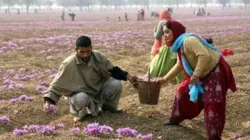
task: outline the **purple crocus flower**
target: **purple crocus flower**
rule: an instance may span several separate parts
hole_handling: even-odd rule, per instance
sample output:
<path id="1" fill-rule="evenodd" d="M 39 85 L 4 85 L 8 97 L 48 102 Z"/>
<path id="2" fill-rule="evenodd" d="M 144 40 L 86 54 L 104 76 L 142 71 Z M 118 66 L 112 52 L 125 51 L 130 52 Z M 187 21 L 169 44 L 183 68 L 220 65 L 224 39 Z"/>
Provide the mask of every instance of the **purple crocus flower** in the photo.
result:
<path id="1" fill-rule="evenodd" d="M 51 114 L 56 114 L 56 109 L 55 105 L 51 104 L 50 104 L 48 112 L 53 113 Z"/>
<path id="2" fill-rule="evenodd" d="M 101 129 L 100 130 L 101 133 L 109 134 L 113 133 L 113 128 L 109 126 L 105 125 L 100 126 Z"/>
<path id="3" fill-rule="evenodd" d="M 87 125 L 87 127 L 84 127 L 84 130 L 88 135 L 93 136 L 98 136 L 100 133 L 101 127 L 100 129 L 99 123 L 94 123 Z"/>
<path id="4" fill-rule="evenodd" d="M 65 123 L 59 123 L 56 125 L 56 129 L 60 129 L 65 127 L 64 124 Z"/>
<path id="5" fill-rule="evenodd" d="M 49 85 L 49 83 L 45 81 L 41 81 L 40 80 L 39 85 L 42 86 L 48 87 Z"/>
<path id="6" fill-rule="evenodd" d="M 26 124 L 23 128 L 26 130 L 28 130 L 30 132 L 36 132 L 40 130 L 42 128 L 38 125 L 32 125 L 28 126 Z"/>
<path id="7" fill-rule="evenodd" d="M 144 140 L 152 140 L 152 134 L 148 134 L 144 135 L 141 134 L 137 135 L 137 139 Z"/>
<path id="8" fill-rule="evenodd" d="M 73 127 L 72 129 L 71 127 L 70 133 L 71 135 L 75 135 L 79 133 L 80 132 L 80 128 L 78 127 Z"/>
<path id="9" fill-rule="evenodd" d="M 19 89 L 24 89 L 26 87 L 22 84 L 16 84 L 15 87 L 17 87 Z"/>
<path id="10" fill-rule="evenodd" d="M 15 128 L 13 132 L 13 134 L 17 136 L 21 136 L 28 133 L 28 131 L 27 130 L 19 129 Z"/>
<path id="11" fill-rule="evenodd" d="M 25 70 L 25 68 L 21 68 L 20 67 L 19 72 L 23 73 Z"/>
<path id="12" fill-rule="evenodd" d="M 9 117 L 5 116 L 1 116 L 0 119 L 0 123 L 3 124 L 9 124 L 10 122 L 10 121 Z"/>
<path id="13" fill-rule="evenodd" d="M 117 129 L 117 133 L 121 136 L 131 137 L 135 137 L 137 132 L 137 131 L 128 127 L 126 128 L 121 128 Z"/>
<path id="14" fill-rule="evenodd" d="M 44 135 L 54 135 L 56 133 L 55 128 L 56 127 L 52 126 L 46 125 L 48 126 L 42 126 L 42 127 L 40 131 L 41 134 Z"/>

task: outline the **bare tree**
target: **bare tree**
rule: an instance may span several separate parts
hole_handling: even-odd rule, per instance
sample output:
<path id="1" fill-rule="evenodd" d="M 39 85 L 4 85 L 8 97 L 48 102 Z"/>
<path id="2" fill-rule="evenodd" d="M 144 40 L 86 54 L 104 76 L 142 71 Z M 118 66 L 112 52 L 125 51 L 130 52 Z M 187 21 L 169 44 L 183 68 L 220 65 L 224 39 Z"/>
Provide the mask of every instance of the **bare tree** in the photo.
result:
<path id="1" fill-rule="evenodd" d="M 242 2 L 243 2 L 245 6 L 245 11 L 246 9 L 248 4 L 249 5 L 250 4 L 250 0 L 242 0 Z"/>
<path id="2" fill-rule="evenodd" d="M 29 9 L 31 5 L 35 4 L 37 1 L 38 0 L 20 0 L 20 4 L 22 4 L 26 6 L 27 15 L 29 13 Z"/>
<path id="3" fill-rule="evenodd" d="M 8 6 L 6 13 L 7 11 L 10 15 L 10 7 L 11 7 L 16 4 L 17 4 L 17 1 L 15 0 L 3 0 L 3 4 L 6 5 L 7 5 L 7 8 Z"/>
<path id="4" fill-rule="evenodd" d="M 109 4 L 109 0 L 99 0 L 98 3 L 100 4 L 101 12 L 103 9 L 104 4 L 106 6 L 110 5 Z"/>
<path id="5" fill-rule="evenodd" d="M 218 0 L 216 1 L 222 5 L 222 9 L 224 9 L 229 2 L 230 4 L 230 0 Z"/>

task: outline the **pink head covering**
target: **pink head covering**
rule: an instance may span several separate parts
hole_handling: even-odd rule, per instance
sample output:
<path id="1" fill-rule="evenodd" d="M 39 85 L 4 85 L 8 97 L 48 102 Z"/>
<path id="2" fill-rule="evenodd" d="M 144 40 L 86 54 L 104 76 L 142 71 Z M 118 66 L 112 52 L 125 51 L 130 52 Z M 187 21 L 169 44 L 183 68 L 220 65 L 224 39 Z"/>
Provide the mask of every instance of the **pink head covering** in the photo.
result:
<path id="1" fill-rule="evenodd" d="M 172 19 L 170 14 L 168 10 L 162 10 L 160 13 L 159 19 L 161 20 L 168 19 Z"/>

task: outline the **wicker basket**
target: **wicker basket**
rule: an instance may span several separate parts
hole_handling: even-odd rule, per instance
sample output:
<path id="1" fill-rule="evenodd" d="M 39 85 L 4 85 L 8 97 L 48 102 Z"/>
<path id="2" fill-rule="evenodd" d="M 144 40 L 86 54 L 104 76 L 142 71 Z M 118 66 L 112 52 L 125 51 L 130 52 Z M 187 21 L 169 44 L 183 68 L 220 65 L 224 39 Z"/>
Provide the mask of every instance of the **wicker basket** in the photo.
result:
<path id="1" fill-rule="evenodd" d="M 156 82 L 154 82 L 150 81 L 150 77 L 149 76 L 148 81 L 138 81 L 138 85 L 139 99 L 141 104 L 157 105 L 158 103 L 159 95 L 161 87 L 160 83 Z"/>

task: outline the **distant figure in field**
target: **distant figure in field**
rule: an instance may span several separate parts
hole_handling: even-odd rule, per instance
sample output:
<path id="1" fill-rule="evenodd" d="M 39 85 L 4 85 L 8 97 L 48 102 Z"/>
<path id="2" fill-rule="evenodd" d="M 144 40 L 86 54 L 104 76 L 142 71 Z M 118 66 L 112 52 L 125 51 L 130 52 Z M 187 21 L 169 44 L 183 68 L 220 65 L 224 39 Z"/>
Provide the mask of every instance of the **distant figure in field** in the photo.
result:
<path id="1" fill-rule="evenodd" d="M 152 11 L 151 13 L 151 17 L 157 17 L 158 18 L 159 17 L 159 13 L 155 11 Z"/>
<path id="2" fill-rule="evenodd" d="M 139 10 L 137 13 L 137 21 L 140 21 L 141 19 L 141 14 Z"/>
<path id="3" fill-rule="evenodd" d="M 118 20 L 119 21 L 121 21 L 121 17 L 119 15 Z"/>
<path id="4" fill-rule="evenodd" d="M 109 17 L 107 15 L 106 20 L 107 21 L 109 21 Z"/>
<path id="5" fill-rule="evenodd" d="M 75 13 L 69 13 L 69 15 L 72 21 L 74 21 L 75 15 Z"/>
<path id="6" fill-rule="evenodd" d="M 66 12 L 62 11 L 61 20 L 64 21 L 65 19 L 65 13 Z"/>
<path id="7" fill-rule="evenodd" d="M 17 9 L 17 13 L 19 16 L 20 13 L 20 9 Z"/>
<path id="8" fill-rule="evenodd" d="M 203 9 L 205 8 L 199 8 L 195 10 L 194 13 L 195 16 L 205 16 L 206 14 L 205 10 Z"/>
<path id="9" fill-rule="evenodd" d="M 38 13 L 38 9 L 34 9 L 34 13 L 37 14 Z"/>
<path id="10" fill-rule="evenodd" d="M 125 13 L 125 20 L 128 21 L 129 20 L 128 17 L 127 13 Z"/>
<path id="11" fill-rule="evenodd" d="M 144 20 L 145 13 L 144 9 L 141 9 L 140 13 L 141 15 L 141 20 Z"/>
<path id="12" fill-rule="evenodd" d="M 6 13 L 11 14 L 10 11 L 10 9 L 5 9 L 5 14 L 8 14 Z"/>

